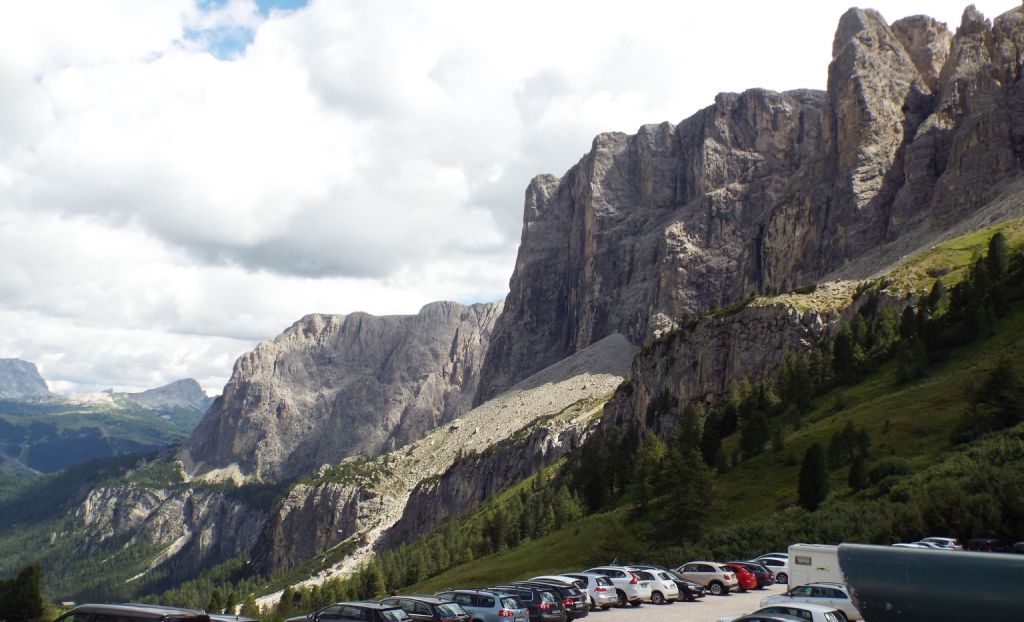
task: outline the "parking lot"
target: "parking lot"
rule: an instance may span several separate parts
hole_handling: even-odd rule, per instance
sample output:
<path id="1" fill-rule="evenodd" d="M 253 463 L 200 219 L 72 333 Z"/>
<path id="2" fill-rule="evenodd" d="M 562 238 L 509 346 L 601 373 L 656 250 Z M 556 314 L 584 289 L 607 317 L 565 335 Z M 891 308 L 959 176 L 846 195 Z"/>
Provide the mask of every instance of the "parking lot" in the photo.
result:
<path id="1" fill-rule="evenodd" d="M 656 606 L 648 603 L 636 608 L 630 607 L 622 609 L 613 608 L 606 611 L 599 610 L 591 613 L 585 620 L 589 622 L 657 622 L 661 621 L 714 622 L 721 616 L 729 614 L 740 614 L 750 612 L 758 608 L 762 597 L 785 592 L 787 585 L 773 585 L 763 589 L 720 596 L 709 595 L 694 602 L 680 602 L 669 605 Z"/>

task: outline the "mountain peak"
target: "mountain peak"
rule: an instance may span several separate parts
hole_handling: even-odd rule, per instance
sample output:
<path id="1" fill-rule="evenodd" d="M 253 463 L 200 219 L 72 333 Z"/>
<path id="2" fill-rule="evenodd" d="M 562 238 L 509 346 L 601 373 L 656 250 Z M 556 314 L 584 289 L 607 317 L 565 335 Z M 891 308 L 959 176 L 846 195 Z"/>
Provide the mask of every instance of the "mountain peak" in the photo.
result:
<path id="1" fill-rule="evenodd" d="M 136 393 L 129 393 L 128 397 L 133 401 L 143 406 L 151 409 L 180 407 L 197 409 L 205 411 L 212 401 L 202 389 L 198 382 L 191 378 L 176 381 L 163 386 Z"/>
<path id="2" fill-rule="evenodd" d="M 46 382 L 40 374 L 36 364 L 16 358 L 0 359 L 0 399 L 12 399 L 16 400 L 31 399 L 43 399 L 51 395 Z"/>

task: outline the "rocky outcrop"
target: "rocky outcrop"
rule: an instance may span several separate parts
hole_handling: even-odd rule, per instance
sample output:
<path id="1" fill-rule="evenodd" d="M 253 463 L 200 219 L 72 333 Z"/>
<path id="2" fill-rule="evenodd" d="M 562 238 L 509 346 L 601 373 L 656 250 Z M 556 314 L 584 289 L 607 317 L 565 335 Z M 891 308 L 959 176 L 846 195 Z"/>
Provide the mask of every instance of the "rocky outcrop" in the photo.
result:
<path id="1" fill-rule="evenodd" d="M 375 456 L 425 436 L 427 432 L 469 410 L 479 379 L 479 371 L 501 303 L 464 306 L 447 301 L 426 305 L 417 315 L 377 317 L 361 313 L 344 316 L 308 315 L 272 341 L 263 342 L 236 362 L 230 381 L 184 447 L 182 457 L 192 473 L 215 476 L 227 473 L 271 481 L 283 481 L 354 455 Z"/>
<path id="2" fill-rule="evenodd" d="M 0 359 L 0 400 L 35 400 L 48 398 L 51 394 L 45 381 L 39 373 L 34 363 L 14 358 Z"/>
<path id="3" fill-rule="evenodd" d="M 130 484 L 93 489 L 74 513 L 75 528 L 85 534 L 88 548 L 84 553 L 99 552 L 107 541 L 140 542 L 161 547 L 163 551 L 150 562 L 150 570 L 172 558 L 174 563 L 163 571 L 179 581 L 191 577 L 202 569 L 251 550 L 267 518 L 266 510 L 223 491 L 200 488 L 151 488 Z"/>
<path id="4" fill-rule="evenodd" d="M 938 239 L 963 220 L 974 217 L 1020 175 L 1024 151 L 1024 87 L 1020 81 L 1024 32 L 1021 12 L 1016 9 L 989 23 L 971 6 L 954 36 L 942 24 L 923 17 L 906 18 L 889 26 L 876 11 L 852 9 L 842 17 L 835 37 L 827 92 L 799 91 L 780 93 L 757 90 L 717 96 L 715 104 L 677 125 L 643 126 L 636 135 L 608 134 L 597 136 L 590 152 L 561 178 L 545 175 L 533 179 L 526 192 L 522 239 L 508 297 L 483 368 L 478 402 L 497 394 L 522 377 L 612 332 L 621 332 L 638 344 L 676 326 L 682 318 L 759 293 L 786 291 L 833 274 L 861 278 Z M 1013 212 L 1003 217 L 1024 214 L 1023 202 Z"/>
<path id="5" fill-rule="evenodd" d="M 187 408 L 205 412 L 210 406 L 213 400 L 207 396 L 196 380 L 190 378 L 176 381 L 160 387 L 137 393 L 128 393 L 127 397 L 144 408 L 154 409 Z"/>

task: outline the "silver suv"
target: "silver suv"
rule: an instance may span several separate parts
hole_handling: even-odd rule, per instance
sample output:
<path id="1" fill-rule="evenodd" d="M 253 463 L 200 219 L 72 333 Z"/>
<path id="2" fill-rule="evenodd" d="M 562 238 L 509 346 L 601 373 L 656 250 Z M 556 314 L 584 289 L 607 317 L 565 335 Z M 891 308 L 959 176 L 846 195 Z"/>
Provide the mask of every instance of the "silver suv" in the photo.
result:
<path id="1" fill-rule="evenodd" d="M 675 570 L 684 578 L 696 581 L 702 584 L 714 595 L 724 595 L 730 591 L 738 589 L 739 583 L 735 573 L 730 569 L 715 562 L 707 561 L 695 561 L 684 564 Z"/>
<path id="2" fill-rule="evenodd" d="M 460 605 L 475 620 L 486 622 L 529 622 L 529 610 L 514 596 L 483 590 L 452 590 L 435 595 L 438 597 L 450 600 Z"/>
<path id="3" fill-rule="evenodd" d="M 649 582 L 639 580 L 637 576 L 624 566 L 603 566 L 587 570 L 583 574 L 603 575 L 609 578 L 616 590 L 618 606 L 624 606 L 628 603 L 633 606 L 638 606 L 643 602 L 651 598 L 652 588 Z"/>

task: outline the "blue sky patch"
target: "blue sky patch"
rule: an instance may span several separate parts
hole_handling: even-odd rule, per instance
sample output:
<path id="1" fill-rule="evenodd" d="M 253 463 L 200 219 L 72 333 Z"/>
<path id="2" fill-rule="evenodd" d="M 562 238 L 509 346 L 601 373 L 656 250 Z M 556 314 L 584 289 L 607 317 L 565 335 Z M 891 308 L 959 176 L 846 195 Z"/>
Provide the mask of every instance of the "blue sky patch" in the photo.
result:
<path id="1" fill-rule="evenodd" d="M 211 54 L 222 60 L 230 60 L 238 57 L 253 40 L 254 34 L 251 28 L 237 27 L 199 30 L 195 29 L 186 30 L 185 37 L 189 40 L 203 42 Z M 281 10 L 288 11 L 298 9 L 307 5 L 308 0 L 254 0 L 260 12 L 265 18 L 274 10 Z M 214 10 L 224 5 L 227 0 L 197 0 L 197 5 L 201 10 L 208 11 Z"/>

